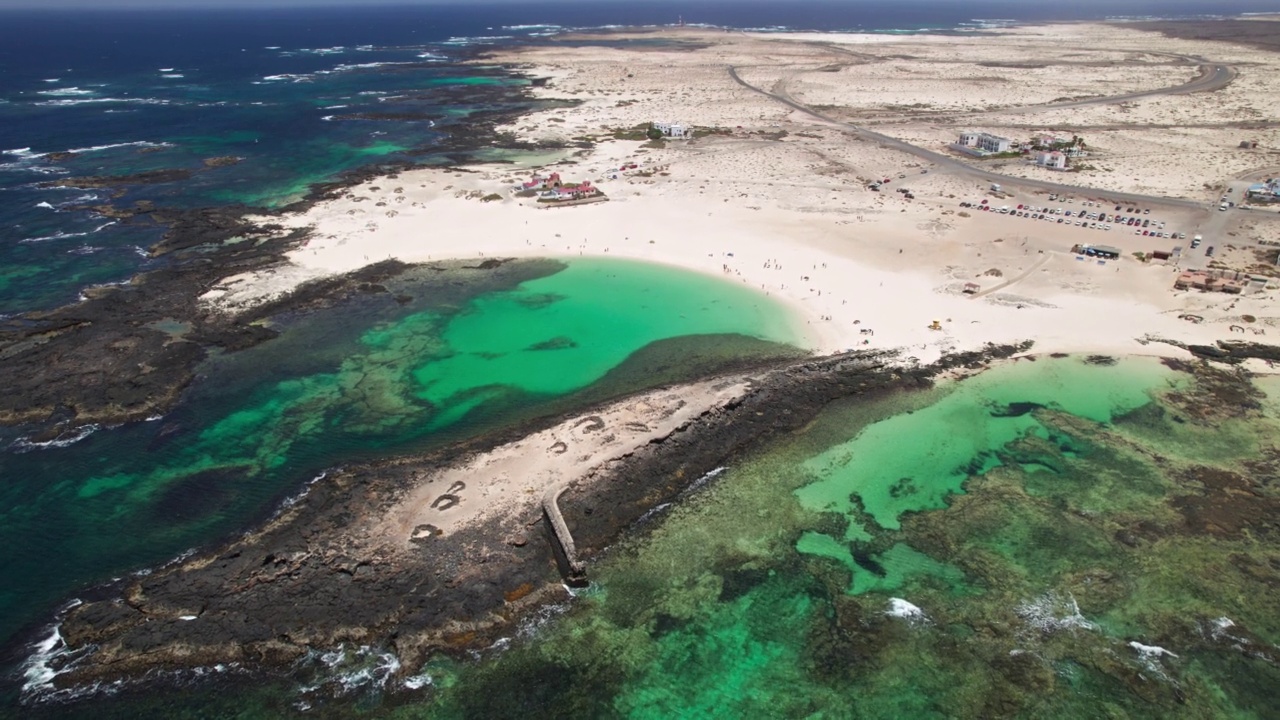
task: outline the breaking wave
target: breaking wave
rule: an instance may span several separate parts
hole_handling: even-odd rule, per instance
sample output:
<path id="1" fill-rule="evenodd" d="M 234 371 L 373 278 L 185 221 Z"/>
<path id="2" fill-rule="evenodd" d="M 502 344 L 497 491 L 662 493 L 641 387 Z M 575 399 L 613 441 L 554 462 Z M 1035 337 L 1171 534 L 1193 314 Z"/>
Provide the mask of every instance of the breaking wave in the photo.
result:
<path id="1" fill-rule="evenodd" d="M 1070 595 L 1063 596 L 1055 592 L 1050 592 L 1019 606 L 1014 612 L 1031 628 L 1047 634 L 1074 629 L 1097 630 L 1096 624 L 1084 618 L 1074 597 Z"/>
<path id="2" fill-rule="evenodd" d="M 482 36 L 464 37 L 456 36 L 444 41 L 439 44 L 454 46 L 464 46 L 486 44 L 493 44 L 505 40 L 513 39 L 514 36 L 508 35 L 501 35 L 497 36 Z"/>
<path id="3" fill-rule="evenodd" d="M 36 94 L 53 97 L 64 97 L 87 96 L 94 95 L 96 91 L 83 89 L 76 87 L 70 87 L 68 88 L 59 88 L 48 90 L 38 91 Z"/>
<path id="4" fill-rule="evenodd" d="M 32 238 L 27 238 L 19 240 L 20 243 L 35 243 L 59 240 L 86 236 L 100 231 L 110 226 L 117 224 L 115 220 L 98 226 L 92 230 L 80 232 L 70 233 L 60 231 L 51 235 Z"/>
<path id="5" fill-rule="evenodd" d="M 10 444 L 9 449 L 16 453 L 23 453 L 35 450 L 49 449 L 66 447 L 85 439 L 101 428 L 99 424 L 88 424 L 65 431 L 52 440 L 44 441 L 34 441 L 27 438 L 19 438 Z"/>
<path id="6" fill-rule="evenodd" d="M 154 105 L 166 105 L 175 104 L 174 101 L 158 98 L 127 98 L 105 97 L 85 97 L 87 98 L 47 100 L 34 103 L 35 106 L 57 107 L 75 106 L 89 104 L 131 104 Z"/>

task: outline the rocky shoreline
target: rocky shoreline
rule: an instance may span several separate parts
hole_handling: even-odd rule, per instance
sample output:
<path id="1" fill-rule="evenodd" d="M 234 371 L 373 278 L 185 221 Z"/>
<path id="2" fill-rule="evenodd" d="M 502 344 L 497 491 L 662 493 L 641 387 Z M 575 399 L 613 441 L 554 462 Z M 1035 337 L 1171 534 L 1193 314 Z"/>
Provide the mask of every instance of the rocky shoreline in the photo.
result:
<path id="1" fill-rule="evenodd" d="M 165 413 L 193 380 L 197 365 L 213 351 L 235 351 L 269 340 L 276 334 L 261 323 L 273 313 L 308 307 L 325 294 L 336 300 L 356 292 L 379 292 L 380 281 L 404 270 L 400 263 L 380 263 L 335 280 L 309 284 L 281 302 L 232 317 L 208 310 L 197 298 L 229 276 L 286 262 L 285 254 L 306 242 L 308 231 L 285 232 L 277 225 L 251 222 L 248 215 L 272 217 L 303 210 L 370 179 L 388 177 L 417 165 L 410 161 L 382 162 L 343 174 L 334 181 L 313 185 L 304 199 L 275 210 L 237 206 L 185 209 L 161 208 L 146 200 L 128 204 L 103 204 L 73 208 L 124 222 L 168 226 L 163 238 L 148 250 L 151 257 L 166 259 L 163 268 L 138 274 L 126 282 L 85 288 L 79 302 L 48 310 L 30 312 L 0 321 L 0 372 L 10 379 L 9 390 L 0 401 L 0 426 L 22 426 L 36 440 L 55 438 L 73 428 L 90 424 L 115 425 Z M 459 125 L 441 128 L 446 137 L 407 155 L 443 155 L 454 163 L 469 163 L 475 150 L 548 148 L 518 142 L 496 130 L 528 110 L 481 110 Z M 117 198 L 128 185 L 180 181 L 192 175 L 190 170 L 163 170 L 124 176 L 65 178 L 55 182 L 63 186 L 117 188 Z M 471 101 L 487 92 L 497 102 L 532 101 L 526 89 L 492 85 L 467 90 Z M 179 335 L 162 328 L 174 326 L 188 328 Z M 215 165 L 231 164 L 231 158 L 214 158 Z"/>
<path id="2" fill-rule="evenodd" d="M 260 528 L 224 546 L 105 590 L 67 613 L 59 631 L 78 660 L 54 680 L 62 688 L 142 679 L 231 662 L 256 671 L 283 671 L 311 651 L 351 643 L 385 648 L 395 653 L 407 673 L 435 652 L 460 653 L 489 645 L 537 607 L 566 597 L 540 512 L 493 518 L 438 536 L 426 533 L 400 545 L 371 540 L 370 522 L 388 515 L 409 493 L 454 467 L 522 439 L 553 421 L 543 420 L 499 434 L 482 437 L 426 456 L 395 459 L 335 470 L 314 483 L 307 494 Z M 978 367 L 1029 348 L 1027 344 L 951 356 L 932 366 L 906 365 L 892 353 L 858 353 L 783 363 L 723 379 L 725 383 L 745 381 L 750 388 L 739 398 L 709 409 L 664 437 L 651 440 L 587 471 L 590 481 L 559 502 L 582 556 L 588 563 L 654 507 L 670 501 L 717 467 L 735 462 L 763 442 L 803 426 L 833 400 L 929 386 L 941 371 Z M 586 410 L 558 420 L 581 425 L 595 410 Z"/>

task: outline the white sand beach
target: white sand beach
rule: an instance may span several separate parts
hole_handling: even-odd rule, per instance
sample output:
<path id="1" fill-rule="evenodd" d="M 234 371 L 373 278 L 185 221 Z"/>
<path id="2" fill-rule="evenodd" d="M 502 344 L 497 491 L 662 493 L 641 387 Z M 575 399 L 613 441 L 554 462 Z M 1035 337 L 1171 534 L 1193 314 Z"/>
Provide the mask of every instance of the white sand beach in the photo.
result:
<path id="1" fill-rule="evenodd" d="M 996 37 L 764 35 L 673 29 L 665 32 L 696 45 L 668 50 L 564 47 L 516 49 L 486 60 L 519 64 L 530 77 L 552 78 L 538 95 L 582 101 L 580 106 L 528 115 L 508 129 L 527 141 L 595 137 L 594 150 L 563 152 L 565 162 L 541 168 L 494 164 L 460 170 L 420 169 L 370 181 L 282 221 L 286 228 L 312 228 L 312 239 L 290 257 L 291 265 L 236 277 L 204 296 L 210 305 L 231 313 L 314 279 L 390 258 L 416 263 L 451 258 L 608 256 L 677 265 L 745 285 L 793 307 L 809 348 L 821 354 L 863 347 L 903 349 L 903 355 L 928 362 L 950 351 L 1032 339 L 1037 352 L 1181 353 L 1149 337 L 1204 344 L 1233 339 L 1271 340 L 1280 330 L 1275 289 L 1236 295 L 1172 289 L 1179 268 L 1206 266 L 1206 257 L 1181 265 L 1141 262 L 1133 256 L 1190 242 L 1141 236 L 1126 226 L 1108 231 L 962 208 L 960 202 L 1052 206 L 1047 190 L 1019 186 L 1018 175 L 1081 185 L 1066 207 L 1076 209 L 1113 191 L 1172 197 L 1204 206 L 1136 202 L 1171 232 L 1202 233 L 1242 270 L 1266 272 L 1264 239 L 1280 236 L 1280 216 L 1273 211 L 1216 213 L 1217 193 L 1246 171 L 1279 164 L 1280 128 L 1248 130 L 1264 152 L 1231 149 L 1246 130 L 1210 127 L 1249 114 L 1275 116 L 1280 87 L 1280 56 L 1225 43 L 1176 40 L 1119 26 L 1073 24 L 1003 30 Z M 1115 128 L 1090 135 L 1101 148 L 1090 163 L 1102 170 L 1056 174 L 1015 161 L 1004 163 L 1006 195 L 991 195 L 986 181 L 859 137 L 737 84 L 728 72 L 731 65 L 749 83 L 938 152 L 959 130 L 971 128 L 1015 137 L 1091 123 Z M 1231 63 L 1241 74 L 1224 89 L 1046 111 L 1026 106 L 1069 98 L 1155 91 L 1197 77 L 1197 65 L 1174 54 Z M 535 171 L 561 173 L 567 181 L 592 180 L 609 202 L 551 209 L 510 189 Z M 717 131 L 654 148 L 644 141 L 612 139 L 613 131 L 663 119 Z M 1076 242 L 1116 246 L 1123 257 L 1103 263 L 1071 253 Z M 875 193 L 865 183 L 887 177 L 891 183 Z M 640 167 L 610 180 L 624 161 Z M 893 190 L 906 185 L 916 199 Z"/>

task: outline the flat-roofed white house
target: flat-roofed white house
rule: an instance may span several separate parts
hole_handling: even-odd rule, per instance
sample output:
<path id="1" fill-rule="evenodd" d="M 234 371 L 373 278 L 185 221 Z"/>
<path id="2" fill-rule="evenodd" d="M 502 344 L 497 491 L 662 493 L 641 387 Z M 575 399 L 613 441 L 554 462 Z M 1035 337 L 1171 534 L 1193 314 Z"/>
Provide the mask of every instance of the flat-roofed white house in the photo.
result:
<path id="1" fill-rule="evenodd" d="M 661 132 L 664 137 L 672 139 L 690 139 L 692 136 L 693 128 L 684 124 L 664 122 L 654 122 L 653 127 Z"/>
<path id="2" fill-rule="evenodd" d="M 1007 138 L 986 133 L 979 133 L 977 140 L 977 147 L 985 151 L 993 153 L 1002 153 L 1010 151 L 1013 142 Z"/>
<path id="3" fill-rule="evenodd" d="M 964 132 L 959 135 L 958 140 L 953 147 L 975 155 L 1009 152 L 1012 148 L 1012 141 L 1007 138 L 983 132 Z"/>
<path id="4" fill-rule="evenodd" d="M 1064 170 L 1068 169 L 1068 159 L 1066 154 L 1058 151 L 1041 151 L 1036 153 L 1034 158 L 1035 164 L 1048 168 L 1058 170 Z"/>

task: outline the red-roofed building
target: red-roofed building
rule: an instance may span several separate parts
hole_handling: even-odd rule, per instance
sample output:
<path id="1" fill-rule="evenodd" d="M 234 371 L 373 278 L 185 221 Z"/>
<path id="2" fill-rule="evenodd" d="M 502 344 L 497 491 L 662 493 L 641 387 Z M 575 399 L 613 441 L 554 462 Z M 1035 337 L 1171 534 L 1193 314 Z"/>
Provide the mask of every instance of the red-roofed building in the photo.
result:
<path id="1" fill-rule="evenodd" d="M 542 190 L 560 187 L 561 181 L 559 173 L 553 173 L 548 177 L 544 178 L 539 175 L 534 174 L 529 182 L 522 183 L 519 189 L 526 190 Z"/>

